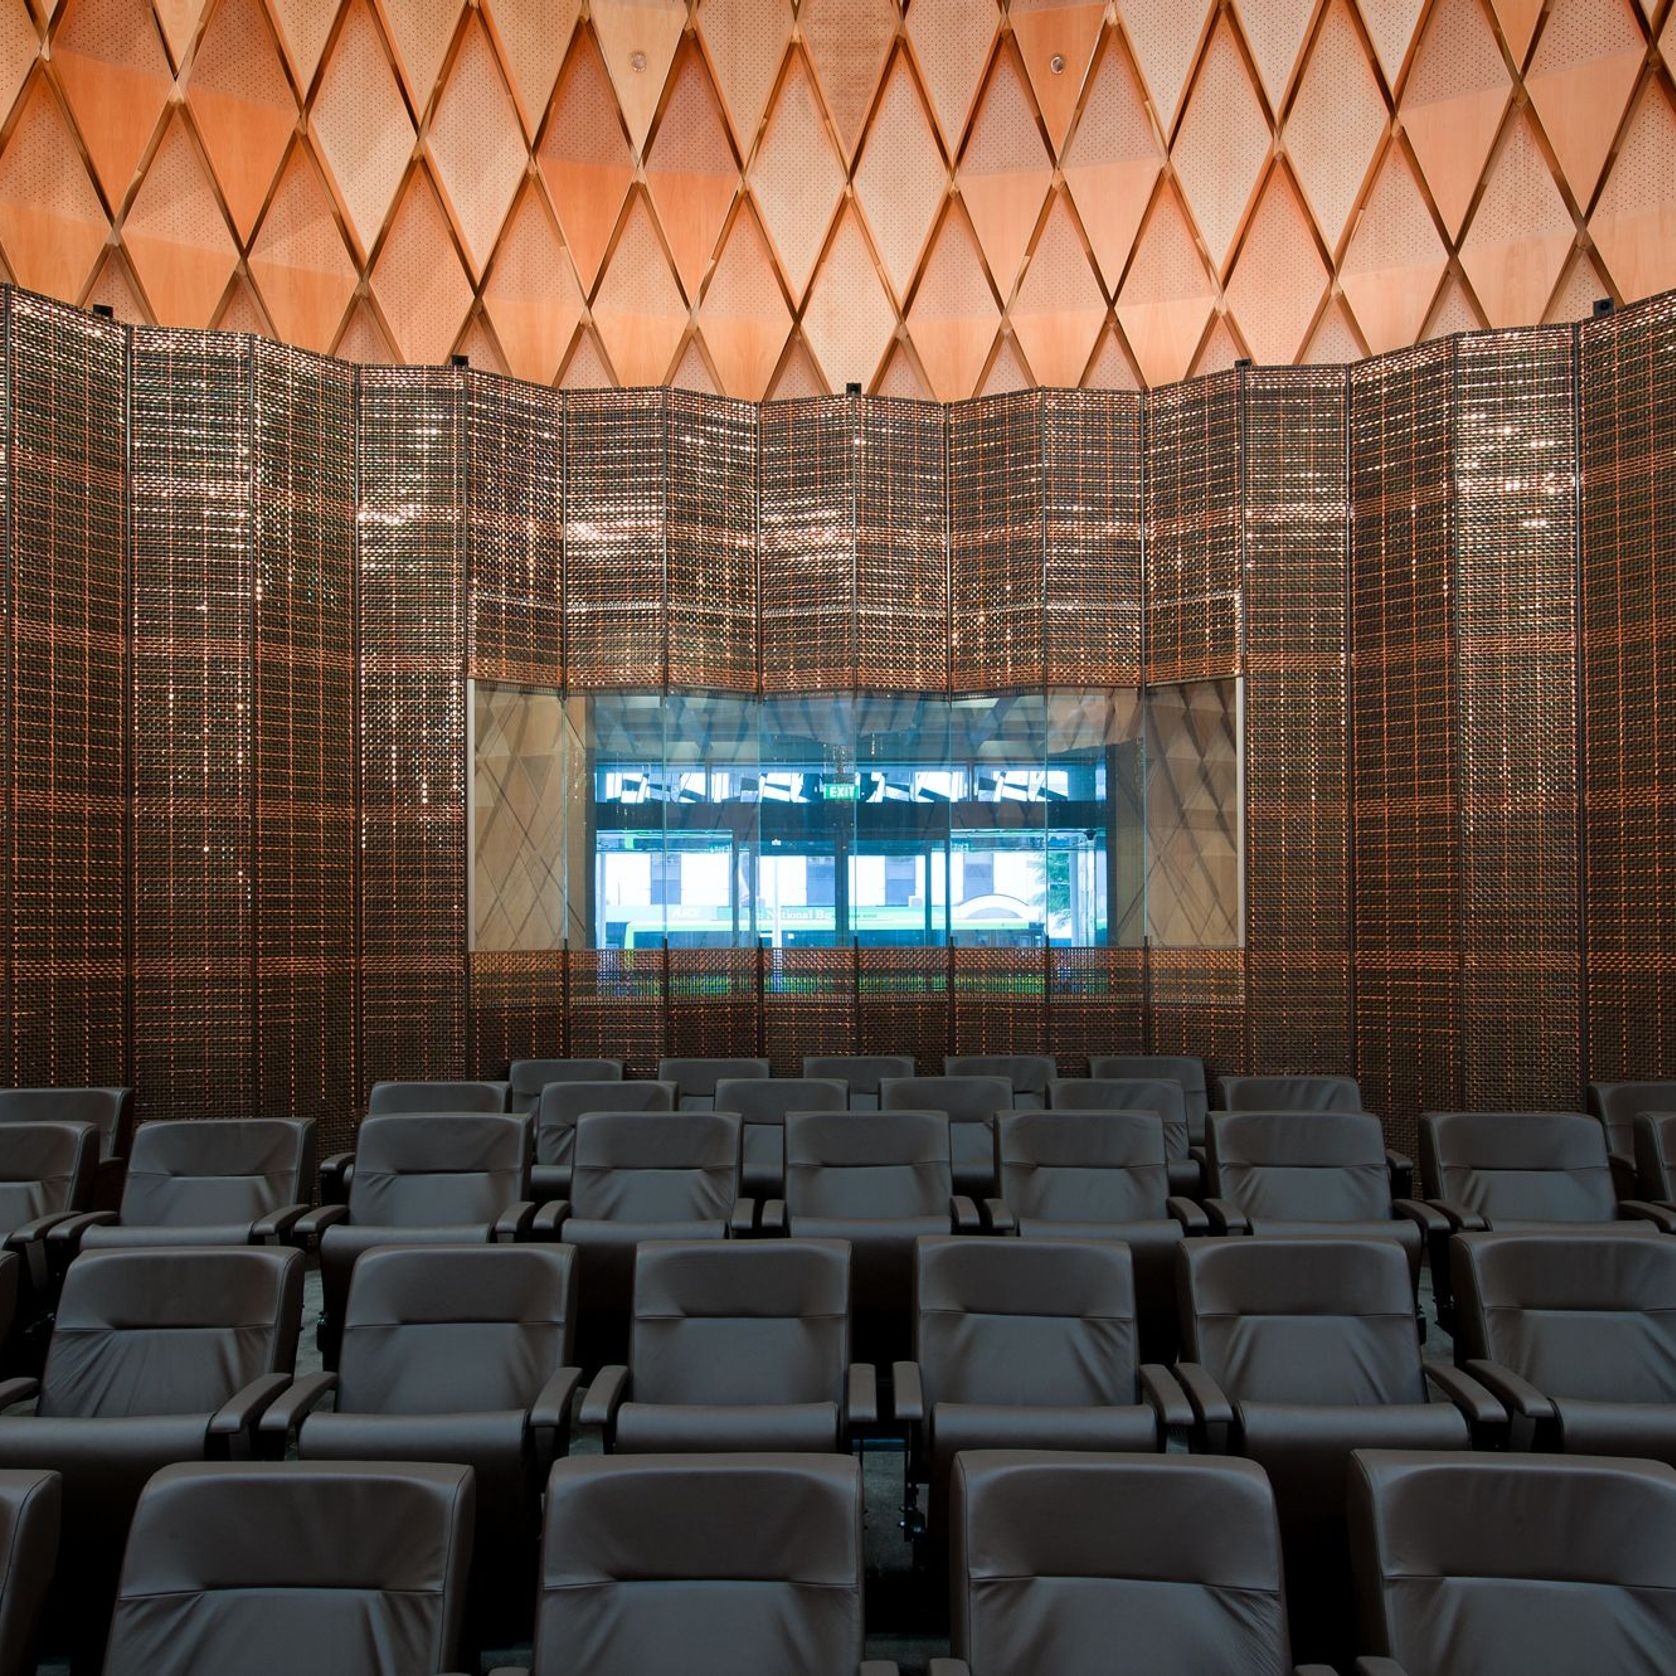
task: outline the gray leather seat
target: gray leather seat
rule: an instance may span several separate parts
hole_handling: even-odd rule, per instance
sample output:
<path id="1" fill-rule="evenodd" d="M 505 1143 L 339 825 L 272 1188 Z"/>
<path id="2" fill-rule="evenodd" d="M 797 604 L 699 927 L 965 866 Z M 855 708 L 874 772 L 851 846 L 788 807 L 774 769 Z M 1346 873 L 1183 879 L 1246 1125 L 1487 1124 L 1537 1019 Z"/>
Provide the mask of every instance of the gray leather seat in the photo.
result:
<path id="1" fill-rule="evenodd" d="M 375 1082 L 369 1094 L 367 1115 L 385 1115 L 435 1113 L 499 1113 L 508 1110 L 510 1084 L 496 1080 L 408 1080 Z"/>
<path id="2" fill-rule="evenodd" d="M 742 1121 L 743 1193 L 756 1198 L 781 1197 L 784 1192 L 784 1121 L 792 1111 L 842 1112 L 847 1109 L 847 1089 L 842 1080 L 807 1078 L 723 1079 L 716 1084 L 714 1110 L 738 1114 Z"/>
<path id="3" fill-rule="evenodd" d="M 801 1069 L 805 1078 L 836 1079 L 844 1081 L 847 1087 L 849 1109 L 857 1111 L 878 1111 L 881 1082 L 886 1078 L 912 1077 L 915 1073 L 915 1061 L 911 1055 L 805 1055 Z"/>
<path id="4" fill-rule="evenodd" d="M 1088 1073 L 1092 1079 L 1146 1079 L 1161 1078 L 1175 1081 L 1182 1089 L 1191 1145 L 1204 1144 L 1209 1101 L 1204 1060 L 1195 1057 L 1157 1054 L 1113 1054 L 1090 1056 Z"/>
<path id="5" fill-rule="evenodd" d="M 554 1083 L 623 1081 L 624 1064 L 621 1059 L 585 1058 L 515 1059 L 508 1068 L 509 1109 L 515 1112 L 534 1112 L 544 1087 Z"/>
<path id="6" fill-rule="evenodd" d="M 157 1474 L 140 1499 L 122 1571 L 104 1676 L 290 1676 L 299 1671 L 353 1671 L 356 1676 L 431 1676 L 454 1669 L 471 1554 L 474 1490 L 470 1469 L 452 1465 L 297 1462 L 220 1467 L 176 1466 Z"/>
<path id="7" fill-rule="evenodd" d="M 1620 1177 L 1620 1192 L 1624 1195 L 1639 1192 L 1650 1198 L 1668 1198 L 1649 1181 L 1635 1179 L 1636 1155 L 1634 1133 L 1635 1118 L 1644 1113 L 1660 1114 L 1676 1113 L 1676 1079 L 1665 1080 L 1590 1082 L 1586 1092 L 1586 1109 L 1606 1128 L 1608 1148 Z"/>
<path id="8" fill-rule="evenodd" d="M 1676 1669 L 1676 1472 L 1662 1463 L 1507 1454 L 1455 1455 L 1369 1450 L 1356 1453 L 1349 1480 L 1349 1511 L 1364 1651 L 1377 1655 L 1356 1667 L 1368 1676 L 1650 1676 Z"/>
<path id="9" fill-rule="evenodd" d="M 706 1111 L 714 1109 L 715 1085 L 725 1079 L 768 1078 L 772 1071 L 768 1060 L 755 1058 L 668 1057 L 659 1061 L 658 1079 L 674 1083 L 677 1089 L 676 1109 L 684 1111 Z"/>
<path id="10" fill-rule="evenodd" d="M 1144 1112 L 1154 1114 L 1162 1121 L 1170 1192 L 1196 1197 L 1204 1187 L 1201 1156 L 1194 1156 L 1194 1142 L 1188 1122 L 1186 1098 L 1179 1083 L 1170 1077 L 1061 1079 L 1049 1090 L 1049 1105 L 1052 1110 Z"/>
<path id="11" fill-rule="evenodd" d="M 1217 1078 L 1220 1105 L 1223 1110 L 1274 1112 L 1287 1111 L 1355 1113 L 1366 1111 L 1358 1082 L 1353 1077 L 1338 1075 L 1230 1075 Z"/>
<path id="12" fill-rule="evenodd" d="M 17 1255 L 24 1268 L 25 1308 L 32 1317 L 51 1307 L 45 1240 L 52 1229 L 90 1210 L 95 1190 L 99 1142 L 98 1128 L 86 1121 L 18 1121 L 0 1127 L 0 1237 L 6 1250 Z"/>
<path id="13" fill-rule="evenodd" d="M 1049 1054 L 956 1054 L 945 1056 L 944 1073 L 950 1076 L 999 1076 L 1007 1079 L 1012 1089 L 1012 1110 L 1039 1110 L 1047 1108 L 1051 1088 L 1058 1076 L 1056 1060 Z"/>
<path id="14" fill-rule="evenodd" d="M 39 1620 L 57 1563 L 62 1513 L 62 1479 L 51 1470 L 0 1469 L 0 1676 L 33 1676 Z"/>
<path id="15" fill-rule="evenodd" d="M 119 1200 L 134 1127 L 132 1091 L 127 1087 L 0 1088 L 0 1124 L 19 1122 L 85 1122 L 93 1124 L 99 1136 L 92 1208 L 113 1209 Z"/>
<path id="16" fill-rule="evenodd" d="M 590 1386 L 582 1423 L 603 1429 L 607 1448 L 624 1454 L 738 1450 L 827 1451 L 848 1447 L 853 1429 L 879 1420 L 874 1369 L 850 1362 L 850 1250 L 836 1239 L 714 1242 L 645 1241 L 637 1249 L 628 1365 L 603 1368 Z"/>
<path id="17" fill-rule="evenodd" d="M 881 1111 L 937 1111 L 949 1118 L 955 1191 L 977 1198 L 991 1196 L 995 1190 L 994 1119 L 1014 1108 L 1011 1080 L 1002 1076 L 944 1076 L 890 1078 L 881 1080 Z"/>
<path id="18" fill-rule="evenodd" d="M 1632 1126 L 1632 1150 L 1636 1165 L 1636 1174 L 1650 1200 L 1666 1205 L 1676 1202 L 1676 1112 L 1638 1112 Z"/>
<path id="19" fill-rule="evenodd" d="M 545 1084 L 537 1103 L 534 1121 L 535 1164 L 532 1170 L 531 1195 L 543 1202 L 569 1194 L 573 1164 L 575 1123 L 583 1115 L 596 1112 L 669 1112 L 676 1109 L 677 1086 L 672 1082 L 648 1080 L 583 1080 Z"/>

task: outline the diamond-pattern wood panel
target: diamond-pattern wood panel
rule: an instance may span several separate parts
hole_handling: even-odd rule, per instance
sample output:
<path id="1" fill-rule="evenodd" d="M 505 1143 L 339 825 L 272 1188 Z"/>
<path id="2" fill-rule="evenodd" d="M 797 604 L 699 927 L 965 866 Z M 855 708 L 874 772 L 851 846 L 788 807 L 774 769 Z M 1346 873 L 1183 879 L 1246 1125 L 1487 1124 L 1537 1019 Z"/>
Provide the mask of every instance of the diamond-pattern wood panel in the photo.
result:
<path id="1" fill-rule="evenodd" d="M 135 322 L 243 329 L 359 361 L 438 364 L 452 355 L 563 387 L 667 382 L 736 397 L 825 395 L 858 378 L 870 393 L 956 400 L 1033 385 L 1150 386 L 1252 360 L 1315 365 L 1410 346 L 1463 327 L 1557 324 L 1676 284 L 1676 113 L 1670 76 L 1676 5 L 1616 0 L 624 0 L 25 0 L 0 0 L 0 260 L 28 287 Z"/>

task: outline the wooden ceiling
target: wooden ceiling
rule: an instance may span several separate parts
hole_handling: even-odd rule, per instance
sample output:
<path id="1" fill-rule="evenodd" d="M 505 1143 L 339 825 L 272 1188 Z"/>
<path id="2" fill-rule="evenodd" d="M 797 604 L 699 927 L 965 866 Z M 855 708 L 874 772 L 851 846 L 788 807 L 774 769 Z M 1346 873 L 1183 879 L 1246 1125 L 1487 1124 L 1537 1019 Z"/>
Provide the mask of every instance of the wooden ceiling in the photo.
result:
<path id="1" fill-rule="evenodd" d="M 754 398 L 865 388 L 948 400 L 1031 384 L 1156 385 L 1233 362 L 1343 361 L 1464 328 L 1578 318 L 1603 294 L 1625 302 L 1676 285 L 1676 0 L 1009 0 L 602 0 L 0 0 L 0 254 L 18 283 L 131 320 L 254 331 L 365 361 L 436 362 L 462 352 L 476 365 L 574 386 L 668 382 Z"/>

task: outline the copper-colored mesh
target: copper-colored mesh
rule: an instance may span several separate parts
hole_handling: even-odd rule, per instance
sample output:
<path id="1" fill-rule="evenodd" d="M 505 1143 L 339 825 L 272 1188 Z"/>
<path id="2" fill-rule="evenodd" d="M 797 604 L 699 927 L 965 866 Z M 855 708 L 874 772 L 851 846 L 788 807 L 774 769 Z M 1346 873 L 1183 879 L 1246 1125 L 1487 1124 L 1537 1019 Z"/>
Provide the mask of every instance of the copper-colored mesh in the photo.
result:
<path id="1" fill-rule="evenodd" d="M 1048 1036 L 1045 1049 L 1054 1054 L 1061 1076 L 1086 1075 L 1090 1057 L 1112 1053 L 1138 1053 L 1145 1050 L 1145 1006 L 1144 951 L 1139 948 L 1054 948 L 1048 952 Z"/>
<path id="2" fill-rule="evenodd" d="M 903 1054 L 913 1057 L 919 1074 L 940 1074 L 944 1056 L 950 1051 L 952 951 L 945 948 L 887 949 L 857 950 L 857 1052 L 869 1054 Z"/>
<path id="3" fill-rule="evenodd" d="M 623 1059 L 627 1076 L 655 1076 L 659 1059 L 666 1054 L 664 1030 L 664 955 L 659 950 L 571 950 L 566 957 L 567 1051 L 572 1057 L 610 1057 Z"/>
<path id="4" fill-rule="evenodd" d="M 1026 1053 L 1043 1051 L 1050 1036 L 1047 1013 L 1049 956 L 1045 947 L 1025 948 L 952 948 L 954 1005 L 949 1052 Z"/>
<path id="5" fill-rule="evenodd" d="M 1238 949 L 1150 949 L 1147 954 L 1147 1052 L 1202 1057 L 1210 1074 L 1233 1074 L 1246 1069 L 1245 952 Z"/>
<path id="6" fill-rule="evenodd" d="M 804 1055 L 856 1052 L 858 960 L 855 949 L 762 949 L 762 1054 L 769 1058 L 776 1076 L 801 1076 Z"/>
<path id="7" fill-rule="evenodd" d="M 533 951 L 472 951 L 469 962 L 471 1044 L 468 1067 L 483 1077 L 500 1077 L 514 1058 L 561 1058 L 565 1052 L 566 1022 L 564 954 L 560 949 Z"/>
<path id="8" fill-rule="evenodd" d="M 757 1057 L 759 1052 L 759 952 L 755 947 L 675 949 L 667 951 L 665 1050 L 671 1056 L 714 1057 Z"/>

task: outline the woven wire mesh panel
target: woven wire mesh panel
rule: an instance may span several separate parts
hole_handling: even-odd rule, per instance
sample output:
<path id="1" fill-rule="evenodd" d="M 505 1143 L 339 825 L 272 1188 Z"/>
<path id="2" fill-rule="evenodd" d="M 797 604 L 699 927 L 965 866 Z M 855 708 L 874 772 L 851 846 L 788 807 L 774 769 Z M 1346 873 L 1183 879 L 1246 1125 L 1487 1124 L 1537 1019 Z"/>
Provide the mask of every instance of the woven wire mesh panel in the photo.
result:
<path id="1" fill-rule="evenodd" d="M 667 678 L 666 605 L 667 392 L 643 390 L 575 392 L 566 398 L 564 479 L 565 531 L 564 605 L 566 677 L 572 691 L 664 686 Z"/>
<path id="2" fill-rule="evenodd" d="M 9 292 L 11 541 L 10 796 L 12 815 L 8 891 L 14 1039 L 11 1078 L 21 1084 L 108 1085 L 127 1081 L 126 979 L 126 617 L 127 605 L 125 406 L 128 335 L 120 327 L 24 292 Z"/>
<path id="3" fill-rule="evenodd" d="M 757 519 L 757 408 L 753 404 L 674 390 L 668 395 L 668 551 L 667 596 L 670 684 L 754 694 L 758 686 Z"/>
<path id="4" fill-rule="evenodd" d="M 131 339 L 129 422 L 130 559 L 132 583 L 133 1067 L 151 1117 L 195 1118 L 248 1109 L 252 1098 L 254 1011 L 250 883 L 252 614 L 254 602 L 251 364 L 248 340 L 238 334 L 140 330 Z"/>
<path id="5" fill-rule="evenodd" d="M 467 444 L 465 514 L 469 583 L 469 672 L 475 679 L 556 686 L 562 682 L 563 495 L 562 490 L 563 397 L 556 390 L 474 372 L 464 379 Z"/>
<path id="6" fill-rule="evenodd" d="M 666 1052 L 673 1056 L 716 1057 L 755 1057 L 759 1055 L 760 951 L 753 948 L 672 949 L 667 953 Z"/>
<path id="7" fill-rule="evenodd" d="M 949 633 L 944 409 L 934 404 L 867 398 L 856 400 L 857 472 L 856 507 L 857 642 L 854 687 L 883 691 L 946 691 L 948 684 Z"/>
<path id="8" fill-rule="evenodd" d="M 1588 947 L 1588 1066 L 1592 1079 L 1645 1079 L 1670 1075 L 1676 1067 L 1676 748 L 1676 586 L 1672 585 L 1671 555 L 1676 549 L 1676 295 L 1585 324 L 1581 331 L 1582 489 L 1582 668 L 1586 741 L 1585 893 Z"/>
<path id="9" fill-rule="evenodd" d="M 945 948 L 876 948 L 857 951 L 857 969 L 859 1042 L 855 1051 L 866 1054 L 901 1054 L 913 1057 L 919 1074 L 941 1074 L 944 1057 L 953 1050 L 950 982 L 952 971 L 951 951 Z"/>
<path id="10" fill-rule="evenodd" d="M 1048 953 L 1044 947 L 953 949 L 954 1002 L 953 1053 L 1037 1053 L 1045 1051 L 1048 1038 Z"/>
<path id="11" fill-rule="evenodd" d="M 1244 951 L 1237 949 L 1151 949 L 1147 958 L 1148 1018 L 1148 1052 L 1202 1057 L 1210 1074 L 1234 1074 L 1246 1069 L 1246 1041 Z"/>
<path id="12" fill-rule="evenodd" d="M 1385 1117 L 1394 1145 L 1410 1145 L 1422 1109 L 1454 1109 L 1460 1104 L 1459 924 L 1452 688 L 1451 489 L 1454 347 L 1446 342 L 1360 364 L 1350 372 L 1353 751 L 1357 1068 L 1366 1102 Z"/>
<path id="13" fill-rule="evenodd" d="M 257 1110 L 264 1115 L 314 1118 L 323 1152 L 348 1144 L 359 1101 L 356 1079 L 356 843 L 355 402 L 353 369 L 342 363 L 257 341 L 253 344 L 256 597 L 253 676 L 255 949 Z"/>
<path id="14" fill-rule="evenodd" d="M 1048 1039 L 1045 1050 L 1054 1054 L 1061 1076 L 1086 1076 L 1090 1057 L 1115 1053 L 1145 1052 L 1145 987 L 1144 956 L 1141 948 L 1054 948 L 1050 951 L 1047 984 Z"/>
<path id="15" fill-rule="evenodd" d="M 1046 573 L 1045 594 L 1046 681 L 1051 685 L 1098 687 L 1135 686 L 1142 680 L 1142 398 L 1134 392 L 1053 390 L 1041 392 L 1042 515 Z"/>
<path id="16" fill-rule="evenodd" d="M 1352 1067 L 1346 726 L 1347 388 L 1342 368 L 1254 369 L 1247 374 L 1244 506 L 1248 643 L 1244 742 L 1247 1000 L 1251 1066 L 1259 1072 L 1349 1073 Z"/>
<path id="17" fill-rule="evenodd" d="M 1031 390 L 955 404 L 947 410 L 949 497 L 950 646 L 951 685 L 954 691 L 1038 688 L 1044 684 L 1044 614 L 1045 596 L 1041 398 Z"/>
<path id="18" fill-rule="evenodd" d="M 1576 1109 L 1581 1095 L 1577 819 L 1576 566 L 1573 332 L 1559 329 L 1462 336 L 1456 347 L 1454 590 L 1460 822 L 1462 1092 L 1469 1109 Z"/>
<path id="19" fill-rule="evenodd" d="M 461 516 L 465 473 L 463 378 L 452 371 L 367 368 L 361 374 L 359 413 L 359 540 L 362 1080 L 463 1076 L 466 1059 L 465 555 Z"/>
<path id="20" fill-rule="evenodd" d="M 564 953 L 560 950 L 477 951 L 469 956 L 471 1042 L 468 1065 L 475 1076 L 500 1077 L 514 1058 L 560 1058 L 565 1054 L 566 1021 Z"/>
<path id="21" fill-rule="evenodd" d="M 850 948 L 784 949 L 764 949 L 763 994 L 763 1052 L 771 1061 L 774 1075 L 801 1076 L 803 1056 L 815 1054 L 841 1054 L 857 1051 L 857 956 Z"/>
<path id="22" fill-rule="evenodd" d="M 14 998 L 12 980 L 13 945 L 10 902 L 13 812 L 12 734 L 10 697 L 13 668 L 13 613 L 12 580 L 14 556 L 10 539 L 0 544 L 0 866 L 4 866 L 6 889 L 0 892 L 0 1075 L 14 1075 Z M 6 519 L 0 528 L 10 531 L 11 464 L 12 460 L 10 342 L 12 289 L 0 286 L 0 440 L 0 518 Z"/>
<path id="23" fill-rule="evenodd" d="M 664 958 L 662 950 L 572 950 L 567 954 L 567 1053 L 573 1057 L 610 1057 L 623 1059 L 626 1076 L 655 1076 L 659 1060 L 667 1054 L 664 1032 Z"/>
<path id="24" fill-rule="evenodd" d="M 1241 376 L 1232 372 L 1152 392 L 1147 401 L 1146 486 L 1146 663 L 1148 684 L 1176 683 L 1239 673 L 1241 653 L 1240 522 Z"/>
<path id="25" fill-rule="evenodd" d="M 849 398 L 766 403 L 760 412 L 760 592 L 761 682 L 763 692 L 837 691 L 852 688 L 856 678 L 856 403 Z"/>

